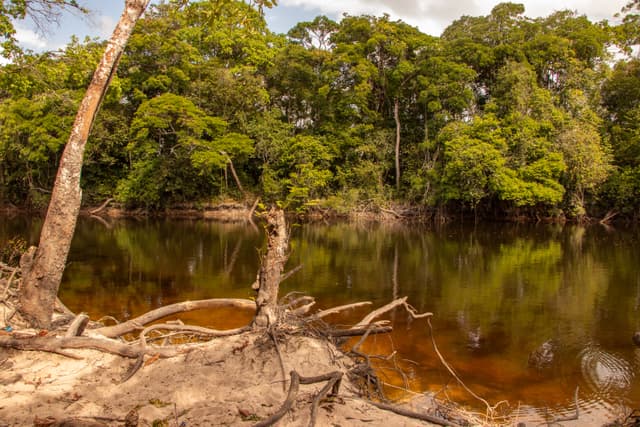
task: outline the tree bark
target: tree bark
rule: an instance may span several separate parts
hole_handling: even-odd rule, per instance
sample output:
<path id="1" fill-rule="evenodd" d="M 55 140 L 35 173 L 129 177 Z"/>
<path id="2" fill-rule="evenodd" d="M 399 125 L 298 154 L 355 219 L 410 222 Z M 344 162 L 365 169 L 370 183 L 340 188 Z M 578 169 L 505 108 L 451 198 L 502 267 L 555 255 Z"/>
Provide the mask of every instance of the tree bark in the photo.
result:
<path id="1" fill-rule="evenodd" d="M 394 100 L 394 118 L 396 126 L 395 151 L 395 158 L 396 180 L 396 191 L 400 191 L 400 178 L 401 174 L 400 165 L 400 155 L 401 127 L 399 115 L 399 99 L 396 97 Z"/>
<path id="2" fill-rule="evenodd" d="M 263 257 L 256 287 L 257 293 L 256 302 L 257 310 L 253 325 L 259 327 L 267 327 L 276 323 L 278 318 L 277 305 L 279 285 L 282 279 L 282 273 L 284 266 L 288 259 L 288 241 L 289 235 L 285 218 L 284 213 L 281 209 L 272 208 L 266 216 L 267 224 L 266 229 L 268 240 L 267 254 Z"/>
<path id="3" fill-rule="evenodd" d="M 123 13 L 109 41 L 80 106 L 68 141 L 61 158 L 47 213 L 40 236 L 40 241 L 31 268 L 23 274 L 23 283 L 20 296 L 21 313 L 33 327 L 50 328 L 53 309 L 59 286 L 65 266 L 81 203 L 80 177 L 86 143 L 95 117 L 112 77 L 115 73 L 119 59 L 138 19 L 146 8 L 150 0 L 126 0 Z"/>

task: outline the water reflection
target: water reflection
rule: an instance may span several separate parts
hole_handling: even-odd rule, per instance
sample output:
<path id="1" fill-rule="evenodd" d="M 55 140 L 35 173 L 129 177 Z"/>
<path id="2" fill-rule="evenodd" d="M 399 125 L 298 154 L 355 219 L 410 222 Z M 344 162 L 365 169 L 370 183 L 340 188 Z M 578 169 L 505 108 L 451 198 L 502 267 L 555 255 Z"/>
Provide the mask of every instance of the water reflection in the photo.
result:
<path id="1" fill-rule="evenodd" d="M 574 413 L 574 389 L 580 388 L 581 421 L 605 422 L 619 402 L 632 407 L 640 407 L 640 351 L 631 345 L 632 332 L 640 329 L 640 253 L 637 230 L 613 230 L 600 227 L 497 225 L 478 227 L 450 226 L 438 231 L 397 226 L 335 224 L 292 226 L 290 269 L 302 263 L 302 270 L 283 283 L 282 295 L 295 290 L 315 295 L 319 308 L 371 299 L 376 307 L 404 294 L 418 310 L 435 312 L 433 323 L 437 344 L 467 385 L 492 403 L 507 399 L 513 407 L 521 406 L 521 419 Z M 116 221 L 107 226 L 95 220 L 84 219 L 79 222 L 61 292 L 62 299 L 73 309 L 87 311 L 94 317 L 109 315 L 124 319 L 164 304 L 186 299 L 251 296 L 250 284 L 254 281 L 264 237 L 251 227 L 198 221 Z M 400 311 L 393 313 L 394 334 L 371 338 L 367 351 L 387 354 L 397 349 L 400 363 L 413 390 L 439 391 L 446 383 L 448 396 L 478 407 L 465 391 L 452 384 L 433 351 L 430 334 L 424 323 L 413 321 Z M 248 320 L 230 312 L 191 314 L 189 320 L 216 327 L 236 327 Z M 3 220 L 0 224 L 0 240 L 19 234 L 36 241 L 38 224 L 23 219 Z M 359 309 L 348 316 L 333 320 L 345 323 L 356 321 L 366 313 Z M 530 363 L 531 355 L 543 350 L 550 343 L 542 364 Z M 404 381 L 389 371 L 383 371 L 389 381 L 401 385 Z"/>

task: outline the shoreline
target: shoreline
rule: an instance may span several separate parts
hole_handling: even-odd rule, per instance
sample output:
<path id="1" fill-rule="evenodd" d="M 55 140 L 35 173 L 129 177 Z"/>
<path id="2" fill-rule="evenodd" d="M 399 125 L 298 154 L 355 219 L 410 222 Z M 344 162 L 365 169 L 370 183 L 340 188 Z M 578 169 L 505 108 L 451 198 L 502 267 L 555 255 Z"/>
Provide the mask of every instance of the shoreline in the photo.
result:
<path id="1" fill-rule="evenodd" d="M 498 222 L 518 224 L 580 224 L 585 225 L 600 224 L 605 226 L 623 224 L 627 225 L 638 224 L 637 220 L 609 213 L 602 218 L 568 218 L 563 215 L 549 216 L 514 215 L 474 218 L 473 214 L 451 214 L 440 209 L 414 205 L 393 205 L 388 207 L 354 208 L 348 212 L 341 212 L 335 209 L 315 206 L 301 212 L 287 211 L 286 215 L 299 221 L 306 222 L 332 221 L 425 224 L 439 226 L 454 222 L 494 223 Z M 251 204 L 236 200 L 229 200 L 200 206 L 188 204 L 170 207 L 161 210 L 127 209 L 116 204 L 110 205 L 108 201 L 99 206 L 83 206 L 79 215 L 114 219 L 141 218 L 198 219 L 226 222 L 251 222 L 260 218 L 256 211 L 256 203 Z M 26 214 L 44 217 L 47 210 L 35 210 L 11 205 L 0 205 L 0 214 L 9 216 Z"/>

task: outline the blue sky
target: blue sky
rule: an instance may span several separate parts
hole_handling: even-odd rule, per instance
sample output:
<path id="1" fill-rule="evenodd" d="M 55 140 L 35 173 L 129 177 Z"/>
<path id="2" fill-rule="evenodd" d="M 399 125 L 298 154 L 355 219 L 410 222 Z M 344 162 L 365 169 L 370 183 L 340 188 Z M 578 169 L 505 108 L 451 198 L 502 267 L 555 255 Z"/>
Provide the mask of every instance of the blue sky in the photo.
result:
<path id="1" fill-rule="evenodd" d="M 419 28 L 423 32 L 437 36 L 454 20 L 463 15 L 479 16 L 488 14 L 499 1 L 475 0 L 460 0 L 456 1 L 438 0 L 279 0 L 279 6 L 265 13 L 271 31 L 285 33 L 298 22 L 312 20 L 316 15 L 324 14 L 337 21 L 345 13 L 352 15 L 369 14 L 378 16 L 387 12 L 393 19 L 400 19 Z M 80 2 L 94 12 L 88 18 L 69 15 L 64 16 L 59 25 L 51 25 L 47 34 L 39 34 L 32 29 L 28 21 L 17 23 L 18 37 L 24 47 L 38 51 L 45 50 L 55 50 L 67 44 L 73 34 L 82 39 L 86 36 L 106 38 L 110 35 L 123 8 L 124 0 L 88 0 Z M 605 20 L 614 21 L 614 16 L 628 0 L 600 0 L 596 1 L 578 0 L 526 0 L 520 2 L 525 5 L 525 14 L 530 17 L 547 16 L 555 11 L 569 9 L 588 16 L 593 21 Z"/>

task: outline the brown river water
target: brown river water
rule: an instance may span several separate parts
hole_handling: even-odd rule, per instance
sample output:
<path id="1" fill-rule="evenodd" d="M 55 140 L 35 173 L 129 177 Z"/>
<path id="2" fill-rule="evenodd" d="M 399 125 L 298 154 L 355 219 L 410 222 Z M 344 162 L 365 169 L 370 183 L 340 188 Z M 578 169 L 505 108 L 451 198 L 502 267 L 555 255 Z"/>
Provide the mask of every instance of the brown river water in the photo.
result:
<path id="1" fill-rule="evenodd" d="M 575 393 L 578 388 L 579 421 L 562 425 L 599 425 L 640 407 L 640 349 L 630 339 L 640 328 L 640 230 L 634 229 L 548 225 L 491 224 L 474 226 L 451 224 L 436 230 L 420 227 L 344 224 L 292 224 L 290 269 L 302 263 L 302 269 L 282 284 L 281 295 L 297 290 L 316 297 L 318 309 L 360 301 L 372 301 L 374 309 L 404 295 L 417 310 L 432 312 L 433 336 L 441 353 L 469 388 L 503 412 L 517 413 L 517 420 L 537 423 L 575 414 Z M 252 297 L 250 286 L 256 276 L 264 235 L 250 226 L 201 221 L 152 220 L 100 222 L 89 218 L 80 218 L 59 297 L 74 311 L 85 311 L 95 319 L 107 315 L 123 320 L 170 302 L 217 297 Z M 380 377 L 392 384 L 418 392 L 431 391 L 484 413 L 484 405 L 460 388 L 443 367 L 434 350 L 430 330 L 425 321 L 412 321 L 402 309 L 389 314 L 395 332 L 367 339 L 366 352 L 387 355 L 396 352 L 395 362 L 379 366 Z M 220 328 L 246 325 L 250 314 L 231 311 L 196 312 L 182 317 L 183 321 Z M 0 246 L 10 237 L 21 236 L 35 244 L 41 220 L 0 217 Z M 345 324 L 357 322 L 368 310 L 358 310 L 330 320 Z M 397 398 L 401 393 L 391 386 L 386 392 Z M 404 376 L 397 374 L 395 364 L 403 370 Z"/>

